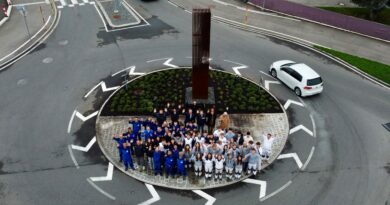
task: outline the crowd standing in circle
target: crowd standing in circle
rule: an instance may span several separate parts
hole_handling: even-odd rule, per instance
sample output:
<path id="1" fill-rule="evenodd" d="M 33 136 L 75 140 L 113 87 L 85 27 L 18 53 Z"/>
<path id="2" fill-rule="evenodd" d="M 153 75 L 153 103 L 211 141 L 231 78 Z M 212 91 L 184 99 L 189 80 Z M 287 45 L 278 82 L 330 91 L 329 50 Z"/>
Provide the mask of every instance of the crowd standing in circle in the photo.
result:
<path id="1" fill-rule="evenodd" d="M 254 141 L 249 131 L 244 134 L 240 131 L 229 128 L 229 118 L 226 112 L 220 116 L 220 126 L 214 130 L 217 119 L 214 107 L 206 110 L 200 107 L 191 106 L 184 108 L 180 106 L 173 108 L 168 104 L 167 107 L 158 111 L 154 108 L 154 117 L 150 117 L 146 119 L 140 119 L 137 117 L 129 119 L 129 127 L 127 132 L 113 137 L 117 144 L 119 154 L 120 162 L 123 162 L 126 171 L 129 169 L 143 171 L 148 170 L 154 174 L 169 177 L 182 176 L 184 180 L 187 175 L 187 171 L 192 171 L 196 177 L 200 177 L 204 175 L 206 179 L 212 179 L 213 174 L 215 180 L 221 180 L 224 172 L 227 180 L 240 179 L 243 174 L 252 175 L 256 175 L 261 168 L 262 162 L 264 160 L 268 161 L 272 151 L 272 145 L 275 138 L 269 133 L 262 135 L 263 143 Z M 184 115 L 184 122 L 179 120 L 180 115 Z"/>

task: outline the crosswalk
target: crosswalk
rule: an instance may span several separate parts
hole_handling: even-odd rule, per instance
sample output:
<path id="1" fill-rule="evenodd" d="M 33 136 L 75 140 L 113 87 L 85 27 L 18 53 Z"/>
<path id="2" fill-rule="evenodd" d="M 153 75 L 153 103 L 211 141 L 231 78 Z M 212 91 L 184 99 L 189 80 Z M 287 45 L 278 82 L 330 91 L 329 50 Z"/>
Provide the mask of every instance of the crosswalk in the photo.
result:
<path id="1" fill-rule="evenodd" d="M 84 0 L 59 0 L 59 2 L 57 3 L 61 4 L 56 7 L 60 9 L 61 9 L 65 7 L 70 7 L 81 6 L 91 4 L 89 5 L 94 5 L 95 3 L 94 1 Z"/>

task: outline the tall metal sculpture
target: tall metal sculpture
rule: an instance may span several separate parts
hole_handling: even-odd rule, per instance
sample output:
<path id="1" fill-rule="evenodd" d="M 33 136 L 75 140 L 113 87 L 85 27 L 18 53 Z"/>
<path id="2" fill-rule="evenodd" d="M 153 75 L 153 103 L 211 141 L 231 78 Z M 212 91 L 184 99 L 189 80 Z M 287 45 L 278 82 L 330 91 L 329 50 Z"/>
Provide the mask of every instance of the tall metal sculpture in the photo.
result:
<path id="1" fill-rule="evenodd" d="M 208 99 L 208 75 L 209 67 L 210 45 L 210 38 L 211 18 L 211 14 L 210 9 L 193 8 L 193 41 L 192 64 L 192 99 Z"/>

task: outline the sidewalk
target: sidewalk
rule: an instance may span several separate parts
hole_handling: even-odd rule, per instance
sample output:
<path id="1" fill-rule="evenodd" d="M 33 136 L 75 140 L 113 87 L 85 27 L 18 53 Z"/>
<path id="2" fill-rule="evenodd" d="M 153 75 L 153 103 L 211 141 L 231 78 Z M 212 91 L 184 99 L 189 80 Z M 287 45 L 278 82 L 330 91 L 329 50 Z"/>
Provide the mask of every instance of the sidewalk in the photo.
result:
<path id="1" fill-rule="evenodd" d="M 381 62 L 390 65 L 389 50 L 390 52 L 390 44 L 373 39 L 318 24 L 274 14 L 275 13 L 263 12 L 257 8 L 240 2 L 235 0 L 199 0 L 195 1 L 185 0 L 170 0 L 171 2 L 179 5 L 190 11 L 195 7 L 212 7 L 212 13 L 214 17 L 220 17 L 217 19 L 225 19 L 239 23 L 244 24 L 246 16 L 247 14 L 247 25 L 252 29 L 255 27 L 268 33 L 276 32 L 280 35 L 284 35 L 297 41 L 311 45 L 319 45 L 366 58 Z M 246 12 L 246 8 L 248 8 L 249 12 Z"/>
<path id="2" fill-rule="evenodd" d="M 29 41 L 29 37 L 36 37 L 44 33 L 54 18 L 50 4 L 42 3 L 44 4 L 26 5 L 24 6 L 26 11 L 26 23 L 23 16 L 21 12 L 17 10 L 18 4 L 14 5 L 12 14 L 6 23 L 3 24 L 0 28 L 0 65 L 4 63 L 24 50 L 23 48 L 34 41 L 34 39 Z M 26 24 L 27 23 L 29 33 L 27 30 Z M 46 22 L 49 20 L 50 15 L 50 22 Z"/>

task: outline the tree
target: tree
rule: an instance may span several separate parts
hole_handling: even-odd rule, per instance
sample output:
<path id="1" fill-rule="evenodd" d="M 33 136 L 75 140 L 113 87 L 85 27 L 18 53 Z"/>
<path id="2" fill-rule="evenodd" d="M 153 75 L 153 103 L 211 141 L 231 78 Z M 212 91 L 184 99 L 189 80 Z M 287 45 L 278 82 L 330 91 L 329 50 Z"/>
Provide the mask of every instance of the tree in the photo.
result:
<path id="1" fill-rule="evenodd" d="M 376 17 L 377 13 L 378 13 L 387 6 L 385 5 L 388 4 L 390 1 L 390 0 L 352 0 L 352 2 L 360 6 L 368 8 L 370 12 L 369 18 L 372 20 L 374 20 Z"/>

